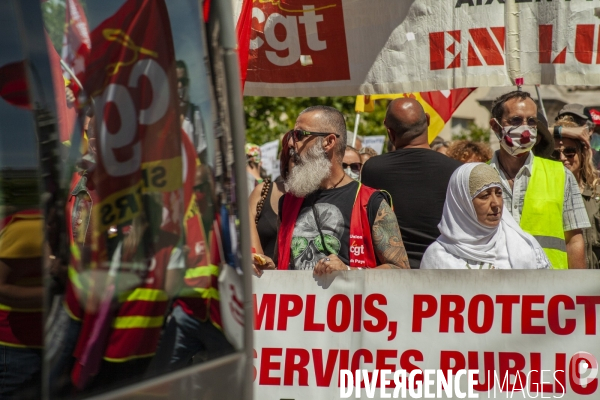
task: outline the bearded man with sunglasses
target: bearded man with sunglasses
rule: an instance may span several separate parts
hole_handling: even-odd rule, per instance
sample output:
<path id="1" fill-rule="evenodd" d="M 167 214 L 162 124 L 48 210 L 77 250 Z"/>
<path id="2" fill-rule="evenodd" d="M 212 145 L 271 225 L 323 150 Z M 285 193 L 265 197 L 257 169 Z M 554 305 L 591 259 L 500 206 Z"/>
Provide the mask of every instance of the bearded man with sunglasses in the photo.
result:
<path id="1" fill-rule="evenodd" d="M 381 192 L 363 185 L 349 177 L 344 171 L 342 163 L 346 146 L 346 127 L 343 115 L 336 109 L 324 106 L 313 106 L 302 111 L 296 120 L 295 129 L 289 133 L 291 154 L 294 158 L 294 164 L 285 182 L 287 192 L 279 201 L 279 212 L 280 220 L 277 251 L 277 268 L 281 270 L 301 270 L 312 269 L 317 276 L 337 271 L 367 268 L 408 268 L 408 260 L 395 215 Z M 267 269 L 275 267 L 273 261 L 265 257 Z M 265 269 L 265 267 L 254 263 L 257 268 Z"/>
<path id="2" fill-rule="evenodd" d="M 520 225 L 522 229 L 535 237 L 544 249 L 554 269 L 585 269 L 584 242 L 582 230 L 590 226 L 577 182 L 572 173 L 558 162 L 535 156 L 531 151 L 538 138 L 538 132 L 551 136 L 537 120 L 537 106 L 528 92 L 514 91 L 505 94 L 496 99 L 492 105 L 490 125 L 500 142 L 501 149 L 496 151 L 490 163 L 500 173 L 505 208 Z"/>

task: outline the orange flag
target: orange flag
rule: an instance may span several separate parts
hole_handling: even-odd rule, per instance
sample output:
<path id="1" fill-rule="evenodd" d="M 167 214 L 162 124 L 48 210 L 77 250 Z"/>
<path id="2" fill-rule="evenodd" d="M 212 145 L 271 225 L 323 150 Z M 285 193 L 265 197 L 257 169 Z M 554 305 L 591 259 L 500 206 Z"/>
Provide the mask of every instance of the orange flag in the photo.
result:
<path id="1" fill-rule="evenodd" d="M 430 123 L 428 135 L 429 143 L 443 130 L 445 124 L 459 106 L 475 88 L 465 88 L 460 89 L 426 92 L 405 93 L 374 95 L 360 95 L 356 97 L 355 112 L 373 112 L 375 101 L 381 99 L 388 99 L 390 100 L 403 97 L 411 97 L 418 101 L 423 107 L 426 113 L 430 114 Z"/>

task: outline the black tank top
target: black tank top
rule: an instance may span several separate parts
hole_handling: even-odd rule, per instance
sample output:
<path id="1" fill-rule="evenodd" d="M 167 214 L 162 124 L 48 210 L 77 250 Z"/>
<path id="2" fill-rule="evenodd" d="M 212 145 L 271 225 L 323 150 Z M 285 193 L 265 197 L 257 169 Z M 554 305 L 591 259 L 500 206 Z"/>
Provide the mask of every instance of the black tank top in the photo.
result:
<path id="1" fill-rule="evenodd" d="M 257 223 L 257 229 L 261 244 L 265 255 L 273 259 L 275 247 L 277 239 L 277 215 L 272 208 L 270 199 L 273 191 L 273 186 L 277 183 L 271 182 L 267 195 L 263 204 L 262 210 Z"/>

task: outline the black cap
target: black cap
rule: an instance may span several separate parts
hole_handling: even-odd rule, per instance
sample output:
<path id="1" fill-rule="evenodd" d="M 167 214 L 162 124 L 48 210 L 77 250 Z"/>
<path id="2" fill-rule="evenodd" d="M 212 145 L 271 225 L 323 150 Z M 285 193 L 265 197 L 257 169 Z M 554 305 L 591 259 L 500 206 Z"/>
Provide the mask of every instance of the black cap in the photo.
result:
<path id="1" fill-rule="evenodd" d="M 567 104 L 561 109 L 556 118 L 556 120 L 559 118 L 564 115 L 572 115 L 585 120 L 589 119 L 589 117 L 583 105 L 573 103 L 575 104 Z"/>

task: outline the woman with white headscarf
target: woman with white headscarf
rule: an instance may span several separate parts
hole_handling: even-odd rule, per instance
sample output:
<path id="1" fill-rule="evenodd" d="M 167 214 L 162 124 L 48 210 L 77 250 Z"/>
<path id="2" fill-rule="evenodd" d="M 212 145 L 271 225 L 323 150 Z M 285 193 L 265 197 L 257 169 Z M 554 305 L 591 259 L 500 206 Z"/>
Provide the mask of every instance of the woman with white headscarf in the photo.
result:
<path id="1" fill-rule="evenodd" d="M 503 208 L 502 189 L 497 171 L 489 165 L 480 163 L 468 163 L 457 169 L 451 177 L 447 191 L 442 219 L 438 227 L 441 234 L 433 244 L 426 250 L 421 263 L 421 269 L 535 269 L 550 268 L 550 263 L 542 248 L 532 236 L 522 230 L 507 210 Z"/>

